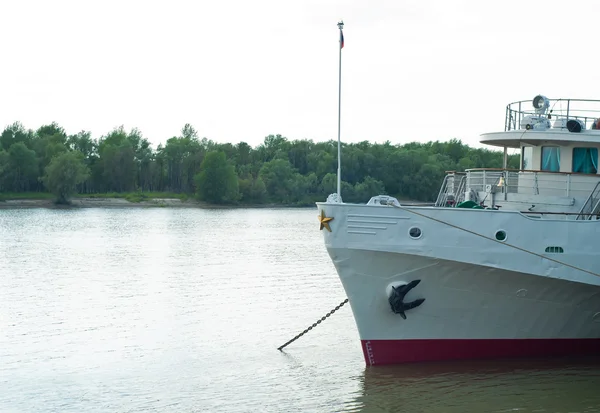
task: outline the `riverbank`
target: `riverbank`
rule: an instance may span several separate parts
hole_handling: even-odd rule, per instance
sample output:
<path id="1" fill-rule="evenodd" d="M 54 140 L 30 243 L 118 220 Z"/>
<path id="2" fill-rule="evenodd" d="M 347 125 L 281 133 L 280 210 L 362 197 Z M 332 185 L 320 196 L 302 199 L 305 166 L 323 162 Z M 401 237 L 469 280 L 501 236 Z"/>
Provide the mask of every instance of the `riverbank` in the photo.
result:
<path id="1" fill-rule="evenodd" d="M 154 208 L 158 207 L 183 208 L 222 209 L 247 208 L 292 208 L 290 207 L 302 208 L 311 207 L 311 205 L 302 206 L 274 204 L 258 204 L 216 205 L 203 202 L 188 198 L 187 199 L 159 197 L 149 197 L 142 200 L 131 200 L 126 197 L 87 197 L 77 196 L 72 199 L 70 205 L 57 205 L 51 197 L 38 198 L 4 199 L 0 199 L 0 209 L 25 208 L 67 209 L 74 208 Z"/>
<path id="2" fill-rule="evenodd" d="M 0 193 L 0 209 L 35 208 L 60 209 L 85 208 L 154 208 L 158 207 L 181 208 L 222 209 L 263 208 L 316 208 L 314 202 L 303 204 L 293 204 L 289 205 L 272 203 L 255 204 L 217 205 L 204 202 L 180 194 L 158 193 L 94 194 L 90 196 L 86 196 L 79 194 L 73 197 L 70 205 L 59 205 L 55 204 L 53 195 L 45 193 L 22 193 L 12 194 Z M 432 204 L 411 200 L 398 200 L 404 205 L 423 206 Z"/>
<path id="3" fill-rule="evenodd" d="M 50 208 L 54 209 L 69 208 L 89 208 L 100 207 L 102 208 L 111 207 L 200 207 L 199 203 L 192 201 L 183 201 L 179 199 L 153 199 L 137 202 L 132 202 L 122 198 L 73 198 L 70 205 L 59 205 L 55 204 L 53 199 L 12 199 L 0 201 L 0 209 L 7 208 Z"/>

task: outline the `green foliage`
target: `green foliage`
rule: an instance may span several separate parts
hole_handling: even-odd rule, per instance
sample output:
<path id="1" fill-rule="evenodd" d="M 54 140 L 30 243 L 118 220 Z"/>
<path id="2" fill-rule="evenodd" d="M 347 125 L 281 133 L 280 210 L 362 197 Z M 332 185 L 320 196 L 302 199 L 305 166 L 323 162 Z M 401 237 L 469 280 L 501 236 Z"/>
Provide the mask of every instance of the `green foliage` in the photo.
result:
<path id="1" fill-rule="evenodd" d="M 207 202 L 217 204 L 228 204 L 237 202 L 239 198 L 239 185 L 234 166 L 227 162 L 224 151 L 212 151 L 207 153 L 200 167 L 200 173 L 195 176 L 195 181 L 197 188 L 197 194 L 200 199 Z"/>
<path id="2" fill-rule="evenodd" d="M 363 181 L 355 185 L 354 190 L 354 199 L 348 201 L 354 202 L 365 203 L 375 194 L 385 194 L 385 190 L 384 186 L 382 182 L 371 177 L 367 176 Z"/>
<path id="3" fill-rule="evenodd" d="M 239 183 L 240 201 L 247 204 L 261 204 L 267 201 L 268 197 L 266 187 L 263 181 L 260 177 L 254 178 L 250 177 L 245 179 L 239 179 Z"/>
<path id="4" fill-rule="evenodd" d="M 38 162 L 35 152 L 27 147 L 24 142 L 16 142 L 9 147 L 8 152 L 8 168 L 5 169 L 3 176 L 5 186 L 17 192 L 30 190 L 35 185 L 35 181 L 38 176 Z"/>
<path id="5" fill-rule="evenodd" d="M 180 199 L 181 201 L 185 201 L 189 198 L 187 194 L 174 193 L 170 192 L 145 192 L 138 191 L 134 192 L 110 192 L 106 193 L 78 194 L 77 197 L 96 198 L 104 199 L 107 198 L 120 198 L 128 200 L 128 201 L 137 203 L 145 201 L 149 201 L 155 199 Z"/>
<path id="6" fill-rule="evenodd" d="M 270 195 L 271 201 L 278 201 L 288 203 L 291 201 L 291 197 L 296 186 L 296 181 L 297 179 L 296 172 L 290 163 L 287 159 L 274 159 L 264 163 L 259 172 L 259 176 L 264 183 L 268 194 Z"/>
<path id="7" fill-rule="evenodd" d="M 191 124 L 185 124 L 177 137 L 173 136 L 154 149 L 138 129 L 126 130 L 121 126 L 96 140 L 85 130 L 70 136 L 55 122 L 33 131 L 16 122 L 4 128 L 0 136 L 0 192 L 4 198 L 33 192 L 42 195 L 51 189 L 43 178 L 53 160 L 69 153 L 76 153 L 89 172 L 75 187 L 74 195 L 125 198 L 133 202 L 141 202 L 150 198 L 173 197 L 184 199 L 195 194 L 208 202 L 219 203 L 310 205 L 337 191 L 337 141 L 319 142 L 304 139 L 291 141 L 280 135 L 269 135 L 255 149 L 244 142 L 219 144 L 200 136 Z M 375 144 L 365 141 L 353 144 L 342 144 L 342 198 L 349 202 L 367 202 L 371 196 L 384 193 L 406 200 L 430 201 L 434 200 L 447 170 L 461 171 L 480 167 L 501 168 L 503 156 L 502 152 L 471 148 L 455 138 L 446 142 L 408 143 L 403 145 Z M 508 161 L 509 168 L 519 168 L 519 155 L 510 155 Z"/>
<path id="8" fill-rule="evenodd" d="M 40 192 L 0 192 L 0 202 L 8 200 L 38 200 L 55 199 L 54 195 L 50 193 Z"/>
<path id="9" fill-rule="evenodd" d="M 45 174 L 43 178 L 44 184 L 48 190 L 56 196 L 56 202 L 60 204 L 67 204 L 74 193 L 76 193 L 76 186 L 86 180 L 89 175 L 89 170 L 85 164 L 82 153 L 75 151 L 69 151 L 56 156 L 53 158 L 45 169 Z"/>
<path id="10" fill-rule="evenodd" d="M 9 172 L 10 172 L 9 167 L 10 169 L 10 157 L 7 151 L 3 150 L 0 150 L 0 190 L 3 190 L 2 185 L 3 181 L 2 177 L 6 177 Z"/>
<path id="11" fill-rule="evenodd" d="M 33 140 L 33 131 L 25 129 L 23 125 L 19 122 L 16 122 L 6 128 L 0 135 L 0 150 L 8 151 L 11 145 L 18 143 L 23 143 L 30 148 Z"/>

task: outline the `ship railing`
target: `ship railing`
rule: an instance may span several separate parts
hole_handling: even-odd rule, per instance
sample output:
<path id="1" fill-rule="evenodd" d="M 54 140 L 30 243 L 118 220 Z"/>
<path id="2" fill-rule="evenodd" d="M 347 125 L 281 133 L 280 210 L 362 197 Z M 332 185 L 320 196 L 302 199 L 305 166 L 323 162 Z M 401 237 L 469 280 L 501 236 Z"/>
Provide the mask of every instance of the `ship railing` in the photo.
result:
<path id="1" fill-rule="evenodd" d="M 463 174 L 461 178 L 459 183 L 458 188 L 456 191 L 454 207 L 455 206 L 465 200 L 466 182 L 466 174 Z"/>
<path id="2" fill-rule="evenodd" d="M 466 173 L 462 172 L 448 171 L 443 181 L 434 206 L 454 206 L 462 200 L 464 200 L 464 191 L 466 179 Z"/>
<path id="3" fill-rule="evenodd" d="M 445 206 L 447 202 L 448 192 L 448 182 L 451 178 L 451 174 L 447 174 L 444 178 L 444 179 L 440 188 L 435 204 L 435 206 Z"/>
<path id="4" fill-rule="evenodd" d="M 506 200 L 507 194 L 513 193 L 533 195 L 564 197 L 575 197 L 580 198 L 587 197 L 600 181 L 600 175 L 562 172 L 554 172 L 534 170 L 515 170 L 487 168 L 466 169 L 466 191 L 503 193 Z"/>
<path id="5" fill-rule="evenodd" d="M 585 202 L 576 218 L 578 220 L 591 220 L 594 215 L 598 215 L 600 212 L 600 182 L 598 182 L 590 194 Z"/>
<path id="6" fill-rule="evenodd" d="M 556 119 L 563 119 L 567 121 L 571 119 L 577 119 L 584 123 L 586 129 L 594 128 L 595 122 L 600 116 L 600 100 L 578 99 L 569 99 L 562 98 L 558 99 L 548 99 L 549 105 L 546 111 L 539 113 L 533 108 L 533 100 L 527 100 L 510 103 L 506 106 L 505 125 L 505 131 L 521 129 L 521 123 L 525 117 L 530 116 L 537 117 L 541 116 L 553 121 Z"/>

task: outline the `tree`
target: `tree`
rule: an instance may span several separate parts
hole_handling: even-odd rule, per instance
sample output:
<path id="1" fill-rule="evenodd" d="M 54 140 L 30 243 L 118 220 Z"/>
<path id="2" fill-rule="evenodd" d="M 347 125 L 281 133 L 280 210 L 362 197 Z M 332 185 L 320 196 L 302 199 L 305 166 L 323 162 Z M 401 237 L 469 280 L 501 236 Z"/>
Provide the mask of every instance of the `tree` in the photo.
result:
<path id="1" fill-rule="evenodd" d="M 266 186 L 267 192 L 273 201 L 286 202 L 292 201 L 291 197 L 293 189 L 294 180 L 296 171 L 295 170 L 287 159 L 275 159 L 264 163 L 259 172 L 260 177 Z"/>
<path id="2" fill-rule="evenodd" d="M 68 150 L 67 145 L 67 136 L 63 128 L 59 126 L 55 121 L 50 124 L 41 126 L 35 133 L 32 140 L 32 148 L 36 153 L 39 168 L 37 176 L 43 176 L 46 167 L 55 156 Z M 36 181 L 36 190 L 43 190 L 42 186 L 40 181 Z"/>
<path id="3" fill-rule="evenodd" d="M 86 180 L 89 176 L 89 168 L 85 165 L 82 152 L 72 151 L 68 151 L 60 154 L 53 158 L 45 170 L 45 174 L 43 178 L 44 185 L 57 197 L 56 202 L 60 204 L 68 204 L 72 195 L 76 192 L 76 186 Z"/>
<path id="4" fill-rule="evenodd" d="M 197 174 L 194 179 L 197 189 L 197 194 L 200 199 L 210 203 L 221 204 L 233 203 L 238 201 L 239 197 L 239 185 L 234 166 L 227 162 L 224 152 L 216 151 L 212 151 L 207 153 L 200 167 L 200 173 Z"/>
<path id="5" fill-rule="evenodd" d="M 367 176 L 362 182 L 355 185 L 354 190 L 354 202 L 366 203 L 371 197 L 382 194 L 385 194 L 385 191 L 383 183 L 369 176 Z"/>
<path id="6" fill-rule="evenodd" d="M 4 189 L 4 186 L 5 176 L 8 172 L 10 167 L 10 157 L 8 152 L 0 149 L 0 191 Z"/>
<path id="7" fill-rule="evenodd" d="M 21 142 L 27 145 L 27 147 L 31 149 L 31 146 L 33 138 L 33 131 L 25 129 L 23 125 L 19 122 L 14 122 L 13 124 L 6 127 L 4 131 L 0 135 L 0 149 L 8 150 L 10 146 L 16 143 Z"/>
<path id="8" fill-rule="evenodd" d="M 181 137 L 188 140 L 197 139 L 198 136 L 196 131 L 191 124 L 187 123 L 186 123 L 182 129 L 181 132 Z"/>
<path id="9" fill-rule="evenodd" d="M 141 134 L 135 129 L 128 135 L 121 125 L 112 131 L 106 136 L 100 139 L 98 146 L 99 158 L 99 163 L 98 167 L 101 171 L 102 186 L 104 190 L 113 191 L 130 191 L 135 188 L 138 175 L 138 167 L 136 161 L 136 151 L 141 149 L 139 146 L 142 142 Z"/>
<path id="10" fill-rule="evenodd" d="M 265 202 L 267 199 L 267 193 L 266 188 L 264 183 L 260 177 L 255 179 L 251 178 L 244 179 L 240 178 L 239 180 L 239 184 L 240 200 L 245 203 L 254 203 L 259 204 Z"/>
<path id="11" fill-rule="evenodd" d="M 26 145 L 22 142 L 18 142 L 11 145 L 8 151 L 9 157 L 9 166 L 5 178 L 9 188 L 16 192 L 27 191 L 31 189 L 35 184 L 39 175 L 38 166 L 38 162 L 35 151 L 28 149 Z"/>

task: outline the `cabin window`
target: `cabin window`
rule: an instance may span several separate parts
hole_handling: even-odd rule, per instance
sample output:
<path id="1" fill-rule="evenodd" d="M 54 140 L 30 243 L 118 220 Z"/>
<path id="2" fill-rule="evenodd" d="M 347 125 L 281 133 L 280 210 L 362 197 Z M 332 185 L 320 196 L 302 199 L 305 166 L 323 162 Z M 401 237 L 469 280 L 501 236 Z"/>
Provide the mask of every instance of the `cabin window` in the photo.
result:
<path id="1" fill-rule="evenodd" d="M 573 148 L 572 169 L 573 172 L 588 174 L 596 174 L 598 169 L 598 148 Z"/>
<path id="2" fill-rule="evenodd" d="M 560 148 L 553 146 L 542 146 L 541 169 L 543 171 L 556 172 L 560 172 Z"/>
<path id="3" fill-rule="evenodd" d="M 521 169 L 524 170 L 530 170 L 534 168 L 532 168 L 533 162 L 532 164 L 533 158 L 533 147 L 529 146 L 523 146 L 522 148 L 521 165 Z"/>

